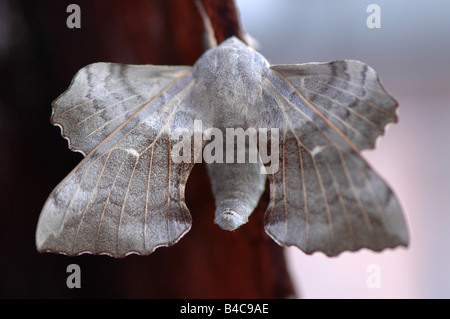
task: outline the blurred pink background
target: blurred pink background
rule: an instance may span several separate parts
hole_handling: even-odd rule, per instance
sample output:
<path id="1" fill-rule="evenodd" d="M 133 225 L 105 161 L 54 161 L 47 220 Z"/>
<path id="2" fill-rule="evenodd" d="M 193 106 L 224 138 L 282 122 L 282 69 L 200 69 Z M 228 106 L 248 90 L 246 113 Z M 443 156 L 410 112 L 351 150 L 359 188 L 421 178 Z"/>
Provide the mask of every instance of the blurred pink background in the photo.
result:
<path id="1" fill-rule="evenodd" d="M 389 126 L 384 136 L 378 139 L 376 150 L 365 151 L 363 154 L 375 170 L 387 181 L 399 198 L 408 222 L 410 234 L 410 244 L 408 248 L 389 249 L 379 253 L 364 250 L 354 253 L 344 253 L 334 258 L 328 258 L 322 254 L 307 255 L 295 248 L 286 249 L 290 270 L 300 296 L 304 298 L 450 298 L 450 69 L 450 21 L 448 17 L 450 1 L 370 1 L 352 0 L 342 1 L 328 0 L 319 2 L 291 0 L 237 0 L 244 28 L 260 45 L 259 49 L 272 64 L 322 62 L 343 59 L 356 59 L 371 65 L 378 73 L 386 89 L 399 103 L 399 122 Z M 367 14 L 366 9 L 370 3 L 377 3 L 381 10 L 381 29 L 369 29 L 366 24 Z M 378 266 L 380 288 L 369 288 L 367 281 L 372 273 L 367 271 L 372 263 Z"/>

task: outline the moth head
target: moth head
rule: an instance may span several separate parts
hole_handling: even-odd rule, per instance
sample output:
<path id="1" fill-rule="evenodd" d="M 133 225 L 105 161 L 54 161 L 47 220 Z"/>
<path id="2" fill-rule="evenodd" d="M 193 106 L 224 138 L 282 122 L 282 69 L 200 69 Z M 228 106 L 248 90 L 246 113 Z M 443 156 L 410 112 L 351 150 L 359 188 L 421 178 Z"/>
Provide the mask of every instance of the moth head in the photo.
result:
<path id="1" fill-rule="evenodd" d="M 249 102 L 258 100 L 261 95 L 261 82 L 263 77 L 269 70 L 269 63 L 262 55 L 235 37 L 231 37 L 218 46 L 207 51 L 204 54 L 194 65 L 193 74 L 197 81 L 196 85 L 197 93 L 207 97 L 211 100 L 210 103 L 225 103 L 228 101 L 244 106 L 248 106 Z"/>

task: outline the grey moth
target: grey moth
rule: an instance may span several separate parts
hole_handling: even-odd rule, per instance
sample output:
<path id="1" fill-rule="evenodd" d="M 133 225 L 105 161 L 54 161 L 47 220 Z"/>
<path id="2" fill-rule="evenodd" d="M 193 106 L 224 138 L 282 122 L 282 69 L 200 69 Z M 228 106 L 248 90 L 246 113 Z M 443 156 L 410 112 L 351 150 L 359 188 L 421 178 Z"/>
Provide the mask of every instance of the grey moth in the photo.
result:
<path id="1" fill-rule="evenodd" d="M 173 245 L 191 229 L 192 219 L 184 198 L 185 185 L 193 166 L 204 160 L 208 169 L 216 202 L 215 221 L 222 229 L 234 230 L 246 222 L 258 203 L 268 177 L 270 184 L 270 203 L 265 214 L 265 232 L 281 246 L 295 245 L 308 254 L 319 251 L 331 257 L 347 250 L 353 251 L 365 247 L 376 251 L 409 243 L 407 227 L 398 201 L 389 187 L 371 168 L 361 156 L 360 151 L 372 147 L 387 123 L 396 121 L 397 102 L 385 92 L 375 71 L 363 62 L 349 60 L 321 63 L 270 65 L 262 55 L 233 36 L 205 53 L 193 66 L 128 65 L 109 63 L 97 63 L 86 66 L 77 73 L 68 90 L 53 103 L 52 123 L 60 127 L 72 150 L 83 153 L 85 157 L 79 164 L 51 193 L 42 210 L 37 227 L 36 242 L 38 250 L 73 255 L 88 253 L 123 257 L 130 254 L 151 254 L 157 247 Z"/>

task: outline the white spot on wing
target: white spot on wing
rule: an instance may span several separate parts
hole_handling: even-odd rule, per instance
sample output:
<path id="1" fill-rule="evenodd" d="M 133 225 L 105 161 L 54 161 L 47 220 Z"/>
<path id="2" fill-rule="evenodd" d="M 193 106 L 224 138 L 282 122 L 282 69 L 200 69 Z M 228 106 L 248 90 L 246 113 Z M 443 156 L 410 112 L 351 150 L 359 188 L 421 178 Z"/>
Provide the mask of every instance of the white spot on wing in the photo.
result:
<path id="1" fill-rule="evenodd" d="M 313 150 L 311 151 L 311 155 L 314 157 L 319 153 L 323 151 L 326 147 L 326 144 L 325 146 L 323 145 L 317 145 L 319 146 L 315 146 Z"/>
<path id="2" fill-rule="evenodd" d="M 139 157 L 139 153 L 135 150 L 130 148 L 125 148 L 127 149 L 124 149 L 127 153 L 134 156 L 135 157 Z"/>

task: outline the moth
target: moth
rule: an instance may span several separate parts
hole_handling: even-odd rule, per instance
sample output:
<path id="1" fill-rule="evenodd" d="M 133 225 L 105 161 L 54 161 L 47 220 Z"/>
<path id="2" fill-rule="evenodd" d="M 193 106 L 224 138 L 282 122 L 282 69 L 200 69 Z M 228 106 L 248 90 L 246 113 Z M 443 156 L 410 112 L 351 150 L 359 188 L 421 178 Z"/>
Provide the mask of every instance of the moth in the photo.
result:
<path id="1" fill-rule="evenodd" d="M 257 161 L 206 162 L 216 203 L 215 222 L 225 230 L 234 230 L 248 221 L 264 190 L 267 177 L 270 183 L 270 201 L 265 216 L 265 232 L 281 246 L 296 246 L 308 254 L 319 251 L 333 257 L 346 250 L 354 251 L 364 247 L 377 251 L 408 244 L 408 232 L 401 208 L 391 189 L 371 168 L 360 154 L 362 150 L 372 148 L 387 123 L 397 121 L 396 113 L 397 103 L 384 89 L 375 71 L 364 63 L 352 60 L 319 63 L 272 65 L 259 53 L 233 36 L 205 52 L 193 66 L 126 65 L 111 63 L 97 63 L 86 66 L 77 73 L 67 91 L 54 101 L 51 122 L 59 127 L 71 150 L 81 152 L 85 157 L 75 168 L 52 192 L 44 205 L 37 225 L 36 238 L 37 249 L 42 252 L 55 252 L 71 255 L 87 253 L 124 257 L 130 254 L 151 254 L 157 247 L 173 245 L 191 229 L 192 219 L 185 202 L 185 186 L 193 166 L 201 160 L 206 149 L 224 133 L 227 145 L 238 145 L 226 133 L 228 128 L 247 130 L 254 127 L 254 134 L 247 134 L 242 153 L 250 155 L 251 145 L 257 145 Z M 174 160 L 174 148 L 179 156 L 184 155 L 183 160 Z M 201 120 L 202 132 L 194 124 Z M 276 169 L 268 169 L 276 162 Z M 237 159 L 237 151 L 231 158 Z"/>

